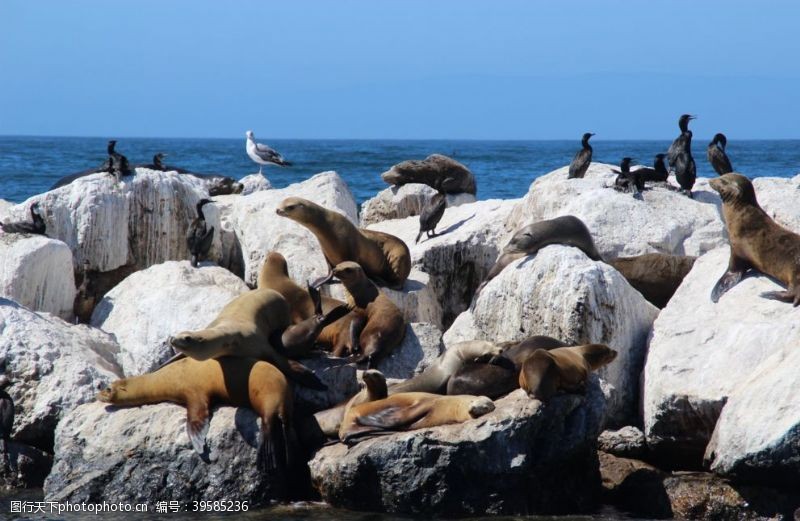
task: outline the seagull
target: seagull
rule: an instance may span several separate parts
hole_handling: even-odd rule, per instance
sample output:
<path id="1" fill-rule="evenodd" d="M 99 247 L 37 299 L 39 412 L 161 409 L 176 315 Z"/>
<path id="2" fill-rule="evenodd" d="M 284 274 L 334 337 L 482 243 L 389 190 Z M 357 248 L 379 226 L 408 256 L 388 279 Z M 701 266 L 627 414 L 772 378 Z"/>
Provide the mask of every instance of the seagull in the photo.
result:
<path id="1" fill-rule="evenodd" d="M 285 160 L 278 152 L 266 145 L 255 142 L 253 132 L 249 129 L 246 133 L 247 140 L 246 145 L 246 150 L 249 157 L 255 162 L 260 165 L 259 174 L 262 174 L 263 165 L 274 164 L 281 166 L 291 166 L 291 163 Z"/>

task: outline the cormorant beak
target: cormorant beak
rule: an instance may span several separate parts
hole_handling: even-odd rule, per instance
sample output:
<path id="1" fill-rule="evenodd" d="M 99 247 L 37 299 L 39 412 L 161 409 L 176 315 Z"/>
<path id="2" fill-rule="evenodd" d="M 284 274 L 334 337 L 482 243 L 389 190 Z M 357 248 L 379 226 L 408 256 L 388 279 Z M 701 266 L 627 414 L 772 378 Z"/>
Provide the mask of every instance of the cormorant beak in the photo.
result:
<path id="1" fill-rule="evenodd" d="M 695 115 L 690 115 L 688 119 L 691 120 L 697 119 L 697 116 Z"/>

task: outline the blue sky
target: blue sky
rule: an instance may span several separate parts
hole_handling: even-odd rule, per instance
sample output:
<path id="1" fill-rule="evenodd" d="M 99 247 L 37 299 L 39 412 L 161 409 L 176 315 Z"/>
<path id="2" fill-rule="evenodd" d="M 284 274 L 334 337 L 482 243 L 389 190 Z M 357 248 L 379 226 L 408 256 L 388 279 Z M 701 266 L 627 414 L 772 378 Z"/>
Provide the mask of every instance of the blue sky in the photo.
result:
<path id="1" fill-rule="evenodd" d="M 731 138 L 800 138 L 800 38 L 796 38 L 800 1 L 540 1 L 289 1 L 281 2 L 180 0 L 56 1 L 2 0 L 0 4 L 0 135 L 16 134 L 85 136 L 240 137 L 248 127 L 264 138 L 368 138 L 573 139 L 585 131 L 596 131 L 598 139 L 658 139 L 675 137 L 677 116 L 686 111 L 700 115 L 693 128 L 697 137 L 723 131 Z"/>

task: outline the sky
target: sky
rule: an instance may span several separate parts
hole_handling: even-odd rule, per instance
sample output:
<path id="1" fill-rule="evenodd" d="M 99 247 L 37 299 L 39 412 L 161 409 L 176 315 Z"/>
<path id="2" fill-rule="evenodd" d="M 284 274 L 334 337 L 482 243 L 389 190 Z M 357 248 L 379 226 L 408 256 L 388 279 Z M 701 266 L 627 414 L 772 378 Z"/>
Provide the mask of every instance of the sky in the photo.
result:
<path id="1" fill-rule="evenodd" d="M 800 138 L 800 38 L 796 36 L 800 1 L 603 0 L 517 1 L 427 0 L 290 1 L 130 0 L 0 0 L 0 135 L 156 137 L 240 137 L 250 128 L 261 138 L 472 139 L 574 139 L 586 131 L 596 132 L 596 139 L 670 139 L 677 134 L 677 117 L 684 112 L 699 115 L 692 127 L 696 136 L 710 136 L 721 130 L 731 139 Z"/>

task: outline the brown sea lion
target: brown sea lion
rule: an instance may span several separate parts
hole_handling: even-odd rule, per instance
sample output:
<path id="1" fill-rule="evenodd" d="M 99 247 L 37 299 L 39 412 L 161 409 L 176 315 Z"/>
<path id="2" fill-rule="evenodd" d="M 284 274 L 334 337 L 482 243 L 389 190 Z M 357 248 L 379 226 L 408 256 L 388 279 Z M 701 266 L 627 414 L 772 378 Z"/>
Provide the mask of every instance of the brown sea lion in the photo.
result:
<path id="1" fill-rule="evenodd" d="M 553 219 L 540 221 L 526 226 L 515 232 L 510 241 L 505 247 L 476 292 L 476 297 L 485 285 L 496 276 L 510 263 L 525 256 L 535 254 L 543 247 L 554 244 L 558 244 L 576 247 L 580 249 L 592 260 L 602 260 L 594 244 L 591 234 L 585 224 L 578 218 L 574 216 L 561 216 Z"/>
<path id="2" fill-rule="evenodd" d="M 401 162 L 382 174 L 381 177 L 386 183 L 398 186 L 409 183 L 420 183 L 428 185 L 435 189 L 449 194 L 464 193 L 476 194 L 476 185 L 474 176 L 466 166 L 446 156 L 434 153 L 423 160 L 409 160 Z"/>
<path id="3" fill-rule="evenodd" d="M 541 349 L 534 352 L 523 362 L 519 377 L 519 386 L 527 392 L 529 396 L 540 400 L 546 403 L 559 390 L 573 393 L 578 392 L 583 393 L 588 378 L 591 371 L 596 370 L 614 360 L 618 353 L 604 344 L 588 344 L 574 347 L 564 347 L 548 350 Z"/>
<path id="4" fill-rule="evenodd" d="M 786 286 L 787 291 L 764 292 L 761 296 L 791 303 L 795 306 L 800 305 L 800 236 L 777 224 L 758 204 L 752 183 L 745 176 L 735 173 L 730 173 L 710 180 L 709 185 L 719 193 L 723 203 L 723 213 L 730 241 L 730 259 L 728 269 L 717 282 L 712 291 L 712 301 L 717 302 L 722 295 L 738 283 L 743 277 L 746 271 L 752 269 L 773 277 Z"/>
<path id="5" fill-rule="evenodd" d="M 352 423 L 352 417 L 349 415 L 355 406 L 365 403 L 385 399 L 388 395 L 388 391 L 385 377 L 380 371 L 374 370 L 368 370 L 363 372 L 362 377 L 362 391 L 353 396 L 345 405 L 342 418 L 339 425 L 340 429 L 336 434 L 341 435 L 341 429 L 343 425 Z"/>
<path id="6" fill-rule="evenodd" d="M 353 321 L 351 325 L 350 345 L 333 352 L 334 356 L 343 356 L 345 349 L 349 346 L 349 354 L 353 356 L 356 363 L 368 362 L 368 368 L 388 354 L 402 342 L 406 331 L 406 323 L 401 311 L 376 285 L 369 280 L 360 265 L 354 262 L 346 261 L 336 265 L 329 276 L 318 282 L 322 284 L 327 283 L 334 277 L 338 278 L 344 285 L 348 305 L 353 309 Z"/>
<path id="7" fill-rule="evenodd" d="M 692 256 L 674 255 L 658 253 L 652 253 L 631 257 L 618 258 L 607 262 L 623 275 L 630 285 L 638 291 L 651 303 L 659 308 L 664 308 L 693 266 L 696 257 Z"/>
<path id="8" fill-rule="evenodd" d="M 182 354 L 200 361 L 223 356 L 232 356 L 264 360 L 273 364 L 285 375 L 303 385 L 318 389 L 325 389 L 324 384 L 309 370 L 297 362 L 289 360 L 275 348 L 280 344 L 282 333 L 290 326 L 289 307 L 285 299 L 276 291 L 268 289 L 256 289 L 237 296 L 222 309 L 218 315 L 205 329 L 194 331 L 185 331 L 170 337 L 168 341 L 180 354 L 171 361 L 179 359 Z"/>
<path id="9" fill-rule="evenodd" d="M 262 439 L 258 454 L 258 463 L 261 468 L 272 469 L 287 465 L 290 461 L 290 447 L 292 419 L 292 393 L 284 375 L 271 364 L 251 358 L 231 357 L 222 357 L 203 361 L 184 358 L 149 374 L 117 380 L 96 395 L 98 400 L 117 406 L 137 406 L 168 401 L 184 405 L 187 409 L 187 433 L 194 449 L 201 455 L 205 454 L 205 439 L 209 426 L 210 408 L 217 403 L 251 407 L 261 418 Z"/>
<path id="10" fill-rule="evenodd" d="M 402 240 L 390 234 L 356 227 L 344 215 L 327 209 L 311 201 L 296 197 L 290 197 L 284 200 L 276 210 L 277 214 L 291 219 L 307 228 L 317 237 L 324 255 L 330 267 L 346 261 L 352 261 L 361 265 L 366 274 L 380 285 L 401 289 L 411 270 L 411 259 L 408 247 Z"/>
<path id="11" fill-rule="evenodd" d="M 347 415 L 347 420 L 342 422 L 339 439 L 346 444 L 354 444 L 368 437 L 400 431 L 406 431 L 464 422 L 481 416 L 494 410 L 494 404 L 490 398 L 465 395 L 455 396 L 444 396 L 435 394 L 413 392 L 415 393 L 398 393 L 383 399 L 364 403 L 351 407 Z"/>

